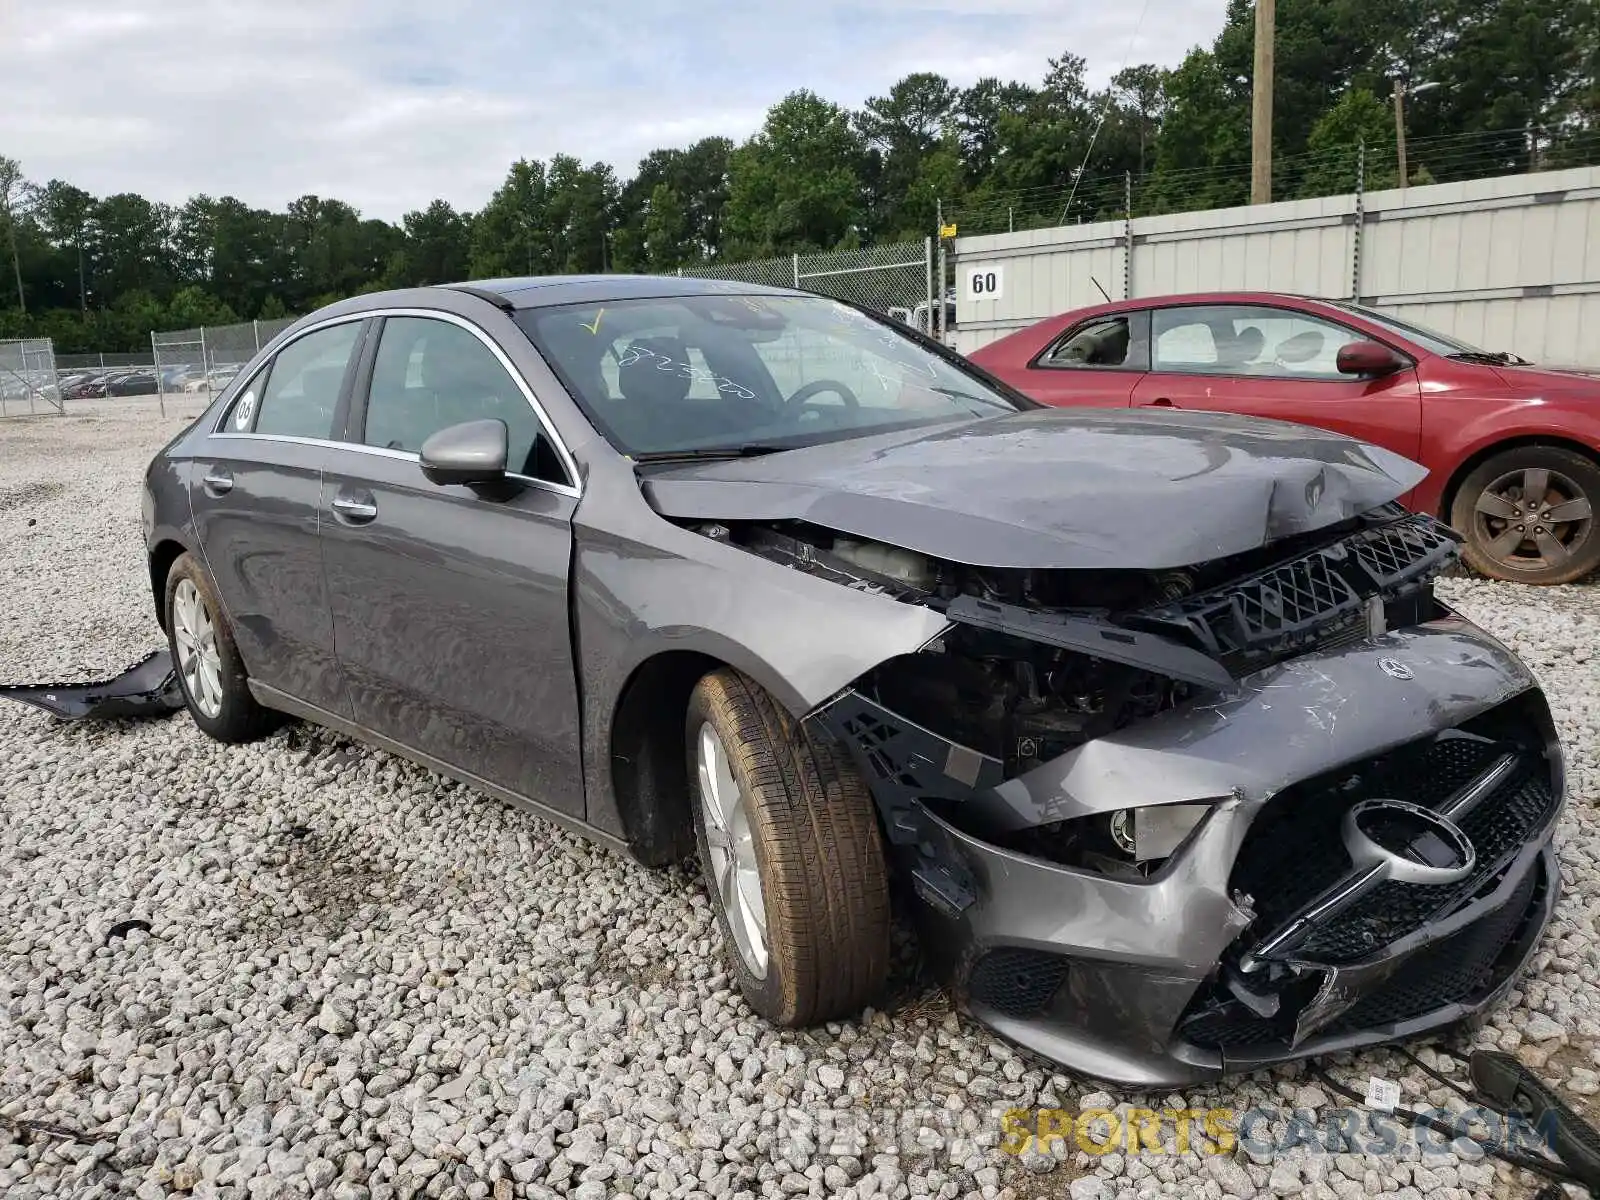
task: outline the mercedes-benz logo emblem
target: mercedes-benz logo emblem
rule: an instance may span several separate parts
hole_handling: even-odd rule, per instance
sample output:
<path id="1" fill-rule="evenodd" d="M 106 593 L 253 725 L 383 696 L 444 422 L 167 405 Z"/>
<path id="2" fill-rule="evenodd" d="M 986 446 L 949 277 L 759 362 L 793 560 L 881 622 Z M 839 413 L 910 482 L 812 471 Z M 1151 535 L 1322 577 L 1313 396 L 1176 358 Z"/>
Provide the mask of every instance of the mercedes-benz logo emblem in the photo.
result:
<path id="1" fill-rule="evenodd" d="M 1378 665 L 1385 674 L 1397 680 L 1407 681 L 1415 678 L 1413 670 L 1405 664 L 1393 658 L 1381 658 Z"/>
<path id="2" fill-rule="evenodd" d="M 1474 846 L 1461 829 L 1439 813 L 1417 805 L 1389 798 L 1377 798 L 1359 802 L 1348 811 L 1343 821 L 1343 841 L 1356 867 L 1379 868 L 1384 879 L 1417 884 L 1447 884 L 1467 877 L 1477 864 Z"/>

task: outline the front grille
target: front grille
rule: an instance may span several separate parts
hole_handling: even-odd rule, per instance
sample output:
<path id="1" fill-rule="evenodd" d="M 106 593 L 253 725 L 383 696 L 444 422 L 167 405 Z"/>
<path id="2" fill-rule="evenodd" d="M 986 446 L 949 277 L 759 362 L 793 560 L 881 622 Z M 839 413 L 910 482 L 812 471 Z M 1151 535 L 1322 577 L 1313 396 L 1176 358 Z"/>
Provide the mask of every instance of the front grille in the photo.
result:
<path id="1" fill-rule="evenodd" d="M 1179 1035 L 1193 1045 L 1261 1058 L 1291 1053 L 1298 1037 L 1346 1034 L 1415 1020 L 1457 1004 L 1476 1005 L 1511 972 L 1553 887 L 1542 861 L 1521 856 L 1546 838 L 1560 805 L 1559 766 L 1546 752 L 1554 728 L 1543 695 L 1531 689 L 1447 731 L 1285 788 L 1258 813 L 1244 839 L 1230 879 L 1230 891 L 1247 899 L 1256 916 L 1250 927 L 1227 951 L 1210 983 L 1199 989 L 1179 1024 Z M 1473 846 L 1476 865 L 1469 877 L 1451 884 L 1426 886 L 1388 881 L 1318 918 L 1302 932 L 1294 921 L 1337 886 L 1358 877 L 1343 844 L 1342 823 L 1351 806 L 1368 799 L 1391 798 L 1438 810 L 1479 780 L 1492 789 L 1452 819 Z M 1398 956 L 1389 975 L 1375 970 L 1351 1007 L 1323 1023 L 1301 1028 L 1307 1006 L 1335 968 L 1378 959 L 1387 949 Z M 1407 951 L 1395 943 L 1471 907 L 1474 919 L 1465 928 Z M 1521 873 L 1505 902 L 1483 912 L 1513 870 Z M 1276 1008 L 1269 1017 L 1258 1012 L 1275 999 Z M 1290 935 L 1276 947 L 1269 944 L 1283 930 Z M 1362 977 L 1351 973 L 1344 978 L 1349 987 Z"/>
<path id="2" fill-rule="evenodd" d="M 1417 588 L 1435 575 L 1457 554 L 1458 540 L 1444 525 L 1421 513 L 1359 533 L 1215 590 L 1198 593 L 1139 615 L 1138 623 L 1177 634 L 1228 665 L 1260 667 L 1263 660 L 1317 645 L 1345 643 L 1367 634 L 1366 604 L 1375 596 L 1392 596 Z"/>
<path id="3" fill-rule="evenodd" d="M 1040 951 L 1015 948 L 1003 948 L 990 951 L 977 961 L 969 974 L 967 988 L 971 1001 L 1015 1018 L 1026 1018 L 1039 1015 L 1046 1009 L 1066 976 L 1069 961 L 1060 956 Z"/>
<path id="4" fill-rule="evenodd" d="M 1410 956 L 1389 980 L 1317 1033 L 1335 1036 L 1382 1028 L 1425 1017 L 1455 1004 L 1474 1005 L 1506 981 L 1520 956 L 1513 952 L 1524 943 L 1544 904 L 1551 882 L 1536 862 L 1505 904 L 1452 935 Z M 1184 1040 L 1198 1047 L 1222 1051 L 1289 1052 L 1293 1047 L 1295 1016 L 1321 983 L 1323 972 L 1293 982 L 1276 1017 L 1260 1017 L 1216 986 L 1199 995 L 1179 1027 Z"/>
<path id="5" fill-rule="evenodd" d="M 1501 983 L 1513 964 L 1505 962 L 1507 949 L 1520 941 L 1539 908 L 1549 884 L 1536 864 L 1503 907 L 1409 958 L 1385 985 L 1342 1015 L 1330 1029 L 1339 1032 L 1381 1027 L 1412 1020 L 1455 1003 L 1469 1002 Z"/>
<path id="6" fill-rule="evenodd" d="M 1510 751 L 1522 757 L 1518 769 L 1457 822 L 1474 847 L 1478 864 L 1472 875 L 1452 885 L 1424 885 L 1387 881 L 1320 921 L 1292 948 L 1292 958 L 1337 964 L 1363 957 L 1471 901 L 1522 847 L 1552 818 L 1559 799 L 1537 733 L 1523 715 L 1492 713 L 1478 722 L 1283 790 L 1256 818 L 1238 854 L 1230 883 L 1231 891 L 1249 896 L 1255 913 L 1254 936 L 1262 942 L 1349 875 L 1353 868 L 1340 833 L 1346 812 L 1361 801 L 1383 796 L 1435 808 Z"/>
<path id="7" fill-rule="evenodd" d="M 1294 957 L 1338 964 L 1357 959 L 1455 909 L 1493 887 L 1500 871 L 1550 815 L 1556 798 L 1547 774 L 1534 769 L 1513 778 L 1483 801 L 1459 824 L 1475 848 L 1478 868 L 1464 880 L 1448 885 L 1424 885 L 1387 881 L 1315 928 L 1295 951 Z"/>

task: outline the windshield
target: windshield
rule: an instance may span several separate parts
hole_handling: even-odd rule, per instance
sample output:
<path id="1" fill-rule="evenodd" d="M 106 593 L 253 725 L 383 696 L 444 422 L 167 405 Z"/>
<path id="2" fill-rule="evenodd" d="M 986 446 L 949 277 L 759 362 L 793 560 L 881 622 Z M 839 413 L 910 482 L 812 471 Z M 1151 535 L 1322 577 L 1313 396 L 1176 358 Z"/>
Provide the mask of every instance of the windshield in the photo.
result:
<path id="1" fill-rule="evenodd" d="M 526 309 L 515 318 L 601 432 L 621 451 L 636 457 L 694 451 L 786 449 L 863 433 L 1010 413 L 1022 406 L 885 323 L 826 297 L 708 294 Z"/>
<path id="2" fill-rule="evenodd" d="M 1479 348 L 1439 332 L 1400 320 L 1388 314 L 1360 305 L 1337 301 L 1329 301 L 1334 305 L 1356 314 L 1410 341 L 1431 353 L 1442 356 L 1486 353 Z"/>

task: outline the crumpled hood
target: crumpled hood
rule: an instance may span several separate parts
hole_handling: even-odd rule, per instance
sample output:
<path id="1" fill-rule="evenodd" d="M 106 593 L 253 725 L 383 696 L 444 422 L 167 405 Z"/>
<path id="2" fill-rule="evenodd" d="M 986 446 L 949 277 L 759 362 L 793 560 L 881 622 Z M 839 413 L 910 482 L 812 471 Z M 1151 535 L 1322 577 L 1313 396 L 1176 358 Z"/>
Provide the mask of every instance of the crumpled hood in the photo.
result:
<path id="1" fill-rule="evenodd" d="M 1426 469 L 1398 455 L 1338 434 L 1297 425 L 1222 414 L 1047 408 L 950 426 L 857 438 L 749 459 L 718 461 L 648 475 L 642 487 L 655 510 L 675 519 L 801 521 L 965 564 L 985 567 L 1162 569 L 1194 564 L 1254 549 L 1268 542 L 1334 524 L 1404 495 L 1426 475 Z"/>

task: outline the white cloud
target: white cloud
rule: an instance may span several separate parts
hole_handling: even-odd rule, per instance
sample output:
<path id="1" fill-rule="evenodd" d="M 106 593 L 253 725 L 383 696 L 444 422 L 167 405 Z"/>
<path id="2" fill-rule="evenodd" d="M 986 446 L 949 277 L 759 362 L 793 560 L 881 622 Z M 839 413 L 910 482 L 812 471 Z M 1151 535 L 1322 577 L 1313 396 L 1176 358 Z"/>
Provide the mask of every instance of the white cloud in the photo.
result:
<path id="1" fill-rule="evenodd" d="M 912 70 L 938 70 L 962 85 L 986 75 L 1037 81 L 1049 57 L 1070 51 L 1086 57 L 1091 84 L 1101 84 L 1123 64 L 1139 7 L 1077 0 L 817 0 L 805 6 L 771 0 L 631 0 L 603 9 L 545 0 L 161 0 L 5 0 L 0 5 L 0 152 L 20 160 L 30 179 L 65 178 L 100 195 L 130 190 L 176 204 L 196 193 L 233 195 L 272 208 L 308 192 L 345 199 L 370 215 L 393 218 L 440 195 L 467 210 L 480 206 L 516 157 L 566 153 L 611 163 L 625 177 L 648 150 L 716 133 L 743 138 L 758 125 L 767 105 L 804 86 L 841 103 L 858 104 Z M 1225 0 L 1152 0 L 1130 61 L 1172 64 L 1221 28 Z"/>

